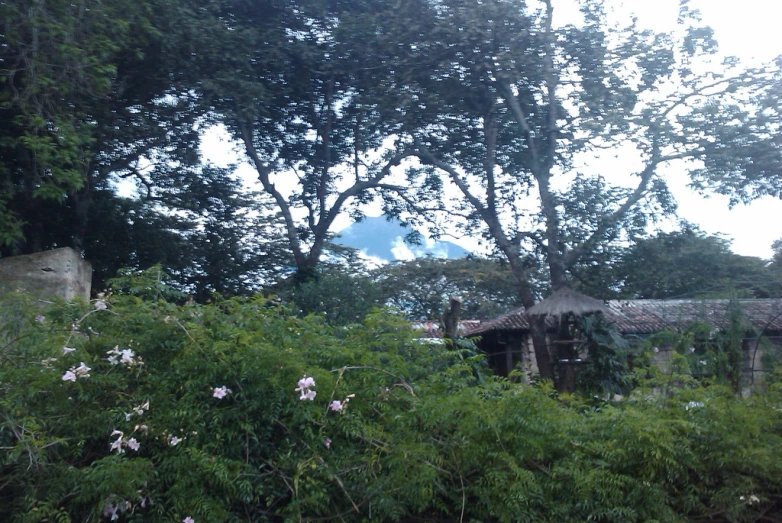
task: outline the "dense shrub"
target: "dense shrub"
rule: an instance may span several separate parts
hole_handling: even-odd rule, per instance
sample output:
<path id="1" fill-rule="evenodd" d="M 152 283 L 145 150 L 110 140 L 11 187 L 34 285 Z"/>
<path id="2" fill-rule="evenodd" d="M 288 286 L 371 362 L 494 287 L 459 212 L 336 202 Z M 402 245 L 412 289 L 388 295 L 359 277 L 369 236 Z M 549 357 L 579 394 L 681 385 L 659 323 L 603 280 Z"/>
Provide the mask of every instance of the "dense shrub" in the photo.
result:
<path id="1" fill-rule="evenodd" d="M 318 315 L 300 319 L 262 299 L 221 301 L 207 306 L 171 304 L 129 296 L 118 296 L 92 304 L 56 304 L 43 311 L 21 298 L 2 303 L 0 391 L 0 521 L 14 521 L 196 521 L 584 521 L 745 521 L 782 519 L 779 498 L 782 486 L 782 395 L 773 384 L 764 395 L 742 400 L 723 387 L 683 386 L 664 395 L 643 388 L 615 405 L 575 396 L 558 398 L 545 383 L 537 388 L 484 376 L 481 358 L 417 341 L 405 321 L 383 311 L 370 315 L 361 326 L 330 327 Z"/>

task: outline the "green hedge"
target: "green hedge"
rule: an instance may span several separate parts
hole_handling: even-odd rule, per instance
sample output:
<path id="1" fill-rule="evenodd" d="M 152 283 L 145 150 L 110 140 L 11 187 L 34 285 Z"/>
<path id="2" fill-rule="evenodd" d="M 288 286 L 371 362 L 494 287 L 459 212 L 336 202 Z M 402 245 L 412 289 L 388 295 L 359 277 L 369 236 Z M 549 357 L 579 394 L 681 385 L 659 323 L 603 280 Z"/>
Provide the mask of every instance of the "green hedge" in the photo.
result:
<path id="1" fill-rule="evenodd" d="M 0 521 L 215 521 L 763 521 L 782 519 L 782 394 L 776 386 L 750 399 L 739 399 L 726 388 L 691 385 L 662 395 L 651 389 L 639 389 L 616 405 L 577 396 L 558 398 L 546 384 L 534 387 L 489 377 L 481 358 L 466 349 L 456 351 L 418 342 L 405 321 L 387 312 L 374 313 L 361 325 L 330 327 L 317 317 L 300 319 L 264 299 L 222 301 L 206 306 L 169 304 L 120 295 L 103 302 L 54 305 L 43 311 L 21 297 L 2 302 L 0 333 Z M 314 379 L 315 386 L 295 391 L 305 375 Z M 317 392 L 313 400 L 300 398 L 308 391 Z"/>

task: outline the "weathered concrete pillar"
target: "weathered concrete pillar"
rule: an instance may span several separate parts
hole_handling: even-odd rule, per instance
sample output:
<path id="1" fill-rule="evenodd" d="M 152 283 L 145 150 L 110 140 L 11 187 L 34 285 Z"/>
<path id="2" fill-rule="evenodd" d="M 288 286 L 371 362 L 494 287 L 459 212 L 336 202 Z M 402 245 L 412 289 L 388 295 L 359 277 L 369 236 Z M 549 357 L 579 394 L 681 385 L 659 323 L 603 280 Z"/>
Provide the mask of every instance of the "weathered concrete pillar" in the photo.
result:
<path id="1" fill-rule="evenodd" d="M 53 250 L 27 255 L 16 256 L 0 259 L 0 297 L 6 293 L 16 291 L 25 292 L 40 298 L 60 297 L 68 301 L 80 296 L 88 300 L 90 296 L 92 272 L 91 264 L 85 260 L 74 250 L 70 248 L 61 248 Z"/>

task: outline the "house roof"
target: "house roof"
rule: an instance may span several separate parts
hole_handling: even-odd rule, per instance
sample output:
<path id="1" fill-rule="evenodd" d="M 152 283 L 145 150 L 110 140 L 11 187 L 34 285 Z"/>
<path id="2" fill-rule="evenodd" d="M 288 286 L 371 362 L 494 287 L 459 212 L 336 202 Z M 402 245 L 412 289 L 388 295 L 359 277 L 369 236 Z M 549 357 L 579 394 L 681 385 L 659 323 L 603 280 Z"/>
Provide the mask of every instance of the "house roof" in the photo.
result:
<path id="1" fill-rule="evenodd" d="M 613 300 L 606 302 L 609 310 L 605 317 L 614 322 L 623 334 L 649 334 L 668 329 L 688 326 L 698 321 L 704 321 L 720 327 L 728 322 L 727 314 L 731 300 L 723 299 L 705 299 L 701 300 Z M 782 331 L 782 299 L 747 299 L 736 300 L 745 317 L 758 330 Z M 528 331 L 531 325 L 523 307 L 519 308 L 468 330 L 464 335 L 475 336 L 495 331 Z M 553 326 L 556 320 L 548 317 L 546 322 Z"/>
<path id="2" fill-rule="evenodd" d="M 427 320 L 417 320 L 412 322 L 413 329 L 421 331 L 419 338 L 428 338 L 435 339 L 444 337 L 441 329 L 440 322 Z M 458 332 L 461 334 L 471 331 L 480 326 L 482 320 L 460 320 L 458 323 Z"/>

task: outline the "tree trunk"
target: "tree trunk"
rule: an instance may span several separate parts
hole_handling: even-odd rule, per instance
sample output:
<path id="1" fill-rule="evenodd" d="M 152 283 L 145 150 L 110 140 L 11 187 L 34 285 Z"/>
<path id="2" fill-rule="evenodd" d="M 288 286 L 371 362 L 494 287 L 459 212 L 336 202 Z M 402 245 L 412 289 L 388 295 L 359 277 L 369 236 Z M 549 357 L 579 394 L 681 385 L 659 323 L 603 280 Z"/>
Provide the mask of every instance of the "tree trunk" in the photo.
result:
<path id="1" fill-rule="evenodd" d="M 533 345 L 539 374 L 541 378 L 553 381 L 555 380 L 555 376 L 547 341 L 546 333 L 545 318 L 543 315 L 530 318 L 530 334 L 532 338 Z"/>
<path id="2" fill-rule="evenodd" d="M 443 316 L 444 338 L 453 342 L 456 338 L 458 334 L 458 326 L 462 303 L 457 297 L 451 296 L 449 300 L 449 305 L 444 311 Z"/>

